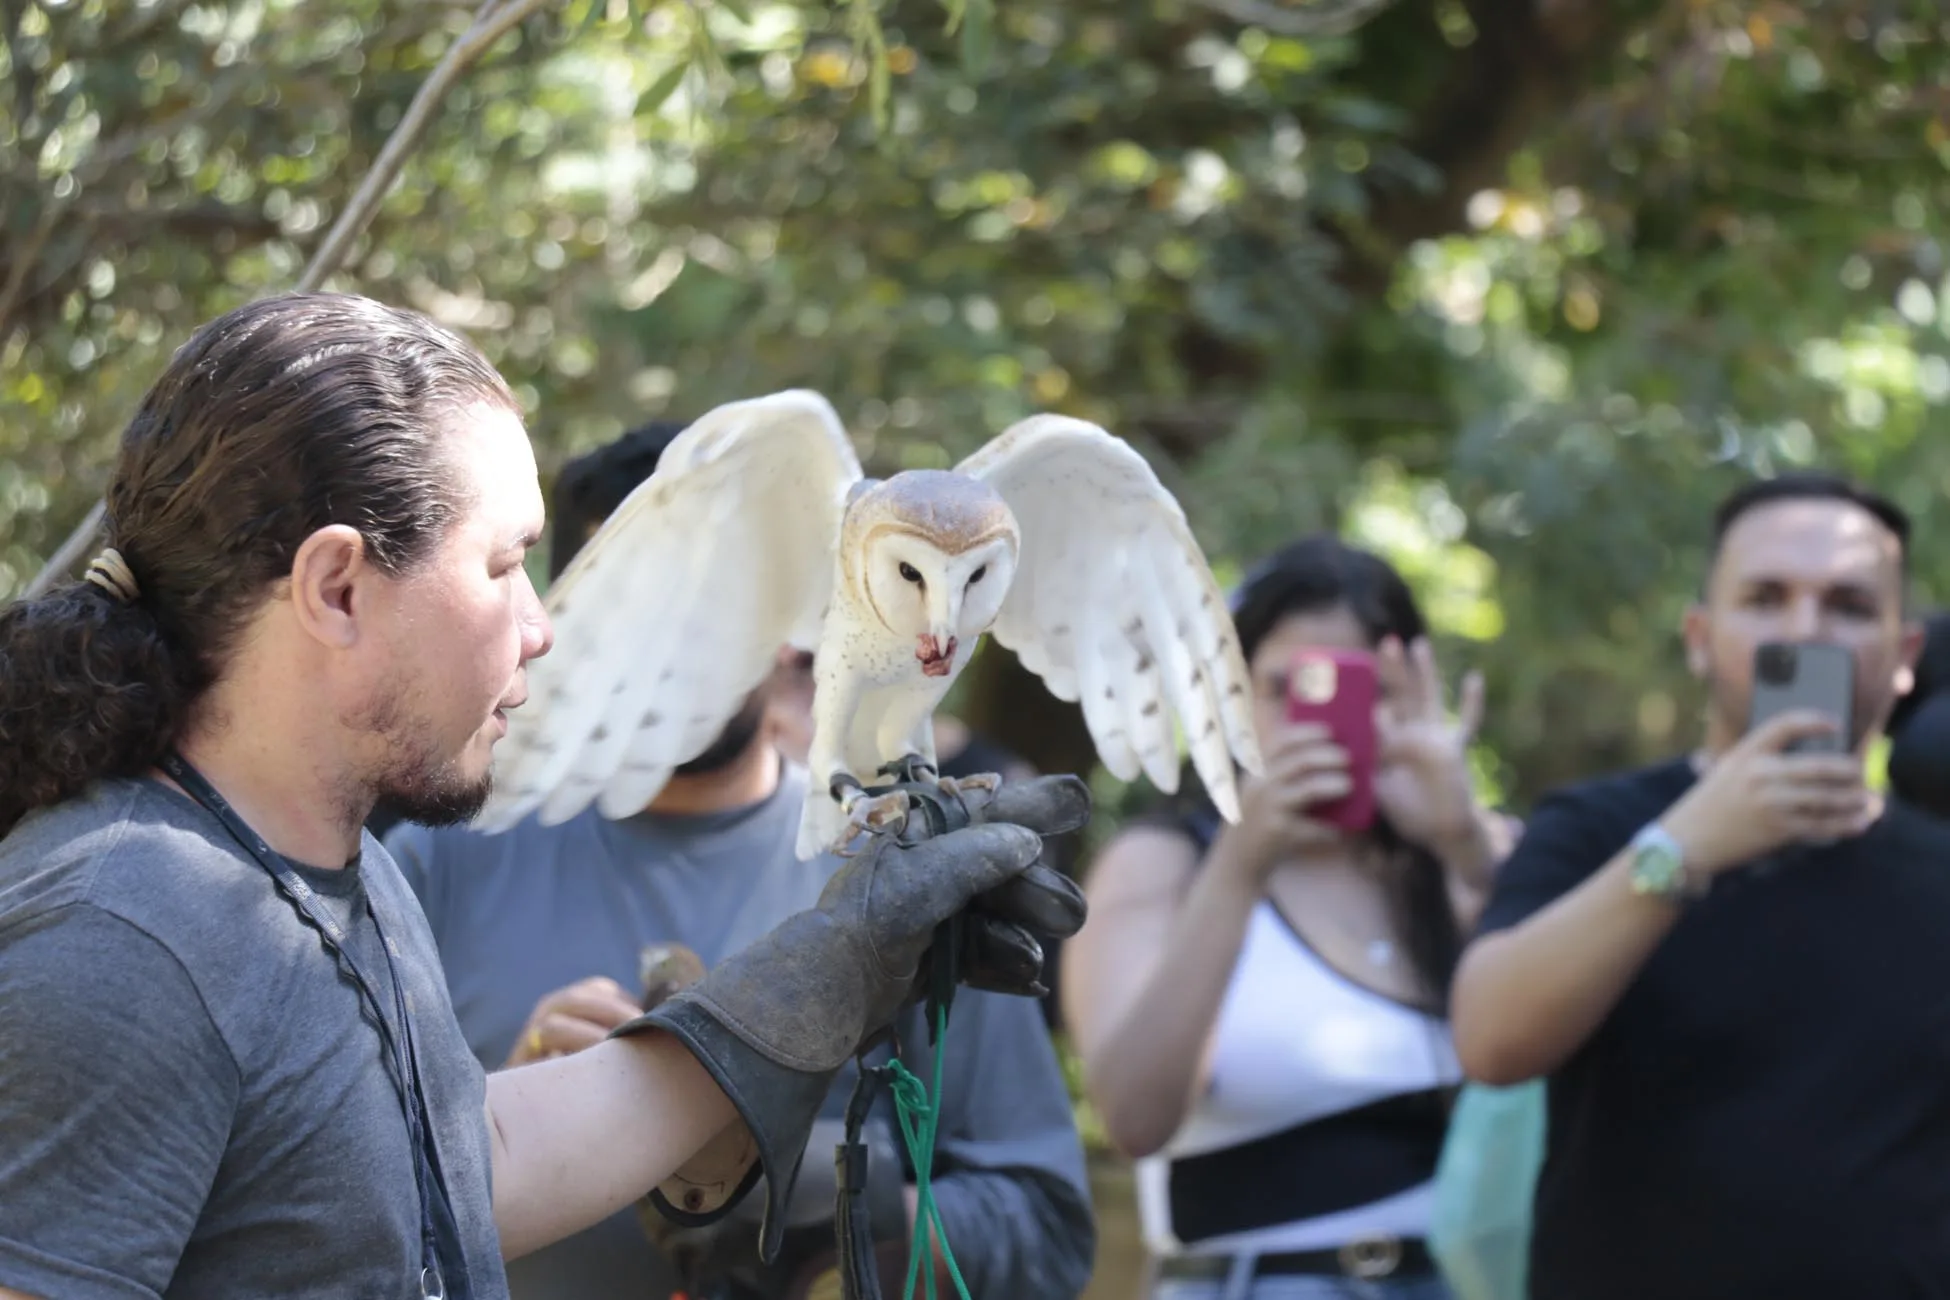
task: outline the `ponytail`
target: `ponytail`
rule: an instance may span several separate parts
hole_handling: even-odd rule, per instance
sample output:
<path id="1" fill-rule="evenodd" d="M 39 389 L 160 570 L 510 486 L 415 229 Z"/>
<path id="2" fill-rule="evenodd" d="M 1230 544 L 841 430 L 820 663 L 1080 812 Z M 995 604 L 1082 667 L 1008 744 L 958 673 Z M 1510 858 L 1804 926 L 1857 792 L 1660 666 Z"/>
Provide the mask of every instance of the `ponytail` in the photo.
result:
<path id="1" fill-rule="evenodd" d="M 173 739 L 201 685 L 195 661 L 175 653 L 149 607 L 141 599 L 125 600 L 94 581 L 68 584 L 40 598 L 0 607 L 0 838 L 30 812 L 72 798 L 98 778 L 136 775 L 153 765 Z"/>

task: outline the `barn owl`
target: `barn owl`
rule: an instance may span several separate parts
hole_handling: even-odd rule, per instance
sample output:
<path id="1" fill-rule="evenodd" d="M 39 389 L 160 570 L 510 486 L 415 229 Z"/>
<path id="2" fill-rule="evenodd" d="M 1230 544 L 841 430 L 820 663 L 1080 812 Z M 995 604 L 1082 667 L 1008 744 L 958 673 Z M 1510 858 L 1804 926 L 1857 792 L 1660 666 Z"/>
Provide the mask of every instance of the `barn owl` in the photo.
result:
<path id="1" fill-rule="evenodd" d="M 498 747 L 493 792 L 474 824 L 504 830 L 532 812 L 553 825 L 595 804 L 616 819 L 642 811 L 678 766 L 703 751 L 767 676 L 782 645 L 813 651 L 815 683 L 811 776 L 796 845 L 799 858 L 846 849 L 863 831 L 900 822 L 906 795 L 866 793 L 887 773 L 940 782 L 950 792 L 997 783 L 995 775 L 952 780 L 936 776 L 931 717 L 986 633 L 1014 651 L 1057 698 L 1080 703 L 1101 760 L 1122 780 L 1142 772 L 1168 793 L 1179 780 L 1174 718 L 1221 815 L 1238 820 L 1235 766 L 1260 771 L 1244 664 L 1225 603 L 1179 506 L 1129 444 L 1086 421 L 1044 414 L 1015 424 L 951 471 L 915 470 L 867 480 L 835 410 L 817 392 L 794 390 L 716 407 L 670 442 L 655 472 L 612 513 L 547 594 L 556 634 L 553 652 L 529 665 L 530 697 Z"/>

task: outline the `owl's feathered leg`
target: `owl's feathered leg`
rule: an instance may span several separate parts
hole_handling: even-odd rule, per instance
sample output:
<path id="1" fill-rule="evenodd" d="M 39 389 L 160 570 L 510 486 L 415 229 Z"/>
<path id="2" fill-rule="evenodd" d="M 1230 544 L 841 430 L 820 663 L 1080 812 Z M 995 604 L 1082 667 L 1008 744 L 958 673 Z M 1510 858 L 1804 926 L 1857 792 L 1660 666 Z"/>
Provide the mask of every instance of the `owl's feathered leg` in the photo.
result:
<path id="1" fill-rule="evenodd" d="M 861 724 L 862 716 L 874 716 L 873 700 L 858 673 L 851 670 L 845 647 L 825 647 L 815 653 L 814 728 L 806 766 L 812 778 L 806 794 L 795 851 L 802 861 L 824 852 L 850 857 L 865 833 L 891 822 L 897 826 L 906 804 L 872 800 L 853 773 L 858 759 L 849 762 L 849 756 L 874 751 L 855 742 L 852 734 Z"/>

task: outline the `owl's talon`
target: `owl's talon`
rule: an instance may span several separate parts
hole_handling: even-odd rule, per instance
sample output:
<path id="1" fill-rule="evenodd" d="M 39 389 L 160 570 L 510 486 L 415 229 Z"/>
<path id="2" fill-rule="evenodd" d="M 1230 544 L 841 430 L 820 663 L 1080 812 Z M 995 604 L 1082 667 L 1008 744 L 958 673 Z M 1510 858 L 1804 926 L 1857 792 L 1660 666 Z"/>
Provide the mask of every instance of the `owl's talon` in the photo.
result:
<path id="1" fill-rule="evenodd" d="M 979 790 L 992 795 L 998 790 L 1002 779 L 998 773 L 977 773 L 959 777 L 941 776 L 937 778 L 937 784 L 944 793 L 959 798 L 966 792 Z"/>
<path id="2" fill-rule="evenodd" d="M 855 784 L 839 799 L 847 819 L 846 826 L 838 840 L 831 847 L 831 851 L 843 858 L 854 856 L 859 850 L 857 846 L 861 838 L 898 830 L 904 823 L 911 804 L 907 793 L 899 791 L 869 796 Z"/>

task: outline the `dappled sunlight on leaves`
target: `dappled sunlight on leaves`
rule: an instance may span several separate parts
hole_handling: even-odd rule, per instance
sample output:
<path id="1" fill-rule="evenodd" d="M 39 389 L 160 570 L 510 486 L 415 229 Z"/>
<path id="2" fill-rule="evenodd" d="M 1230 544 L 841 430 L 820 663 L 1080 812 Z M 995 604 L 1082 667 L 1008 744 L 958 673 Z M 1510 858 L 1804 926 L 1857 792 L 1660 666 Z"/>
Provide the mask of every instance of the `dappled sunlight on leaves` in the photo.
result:
<path id="1" fill-rule="evenodd" d="M 1521 802 L 1549 783 L 1686 743 L 1698 695 L 1674 652 L 1673 628 L 1697 579 L 1709 504 L 1742 473 L 1820 462 L 1871 476 L 1932 527 L 1950 490 L 1949 29 L 1928 0 L 1550 6 L 1520 33 L 1494 30 L 1496 7 L 1388 7 L 1342 34 L 1284 35 L 1198 7 L 1034 0 L 822 5 L 784 0 L 682 5 L 567 0 L 514 32 L 455 89 L 334 286 L 409 303 L 471 334 L 522 394 L 544 473 L 635 423 L 795 384 L 831 395 L 873 470 L 952 463 L 1016 418 L 1051 408 L 1101 421 L 1138 445 L 1181 499 L 1223 578 L 1291 535 L 1331 527 L 1379 547 L 1407 571 L 1441 636 L 1491 677 L 1482 776 Z M 20 585 L 100 491 L 119 426 L 168 353 L 201 319 L 292 282 L 467 15 L 467 7 L 388 0 L 217 0 L 196 4 L 27 3 L 0 66 L 0 599 Z M 1532 49 L 1530 72 L 1483 71 L 1566 14 L 1610 23 L 1585 62 L 1569 46 Z M 1916 558 L 1923 598 L 1950 596 L 1950 558 L 1928 546 Z"/>

